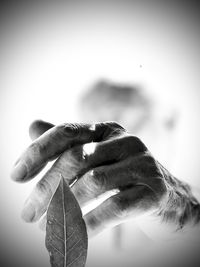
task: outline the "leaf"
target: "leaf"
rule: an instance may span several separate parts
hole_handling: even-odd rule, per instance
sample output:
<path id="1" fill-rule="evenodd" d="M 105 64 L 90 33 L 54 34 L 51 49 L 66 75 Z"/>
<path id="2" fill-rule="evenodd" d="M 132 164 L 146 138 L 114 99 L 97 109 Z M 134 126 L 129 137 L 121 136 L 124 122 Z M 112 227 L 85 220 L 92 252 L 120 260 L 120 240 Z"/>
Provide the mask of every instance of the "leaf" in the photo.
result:
<path id="1" fill-rule="evenodd" d="M 87 254 L 88 241 L 85 223 L 82 217 L 81 210 L 78 203 L 70 189 L 62 176 L 60 183 L 51 201 L 47 211 L 46 241 L 45 241 L 47 250 L 49 251 L 50 257 L 50 262 L 52 267 L 81 267 L 85 265 Z"/>

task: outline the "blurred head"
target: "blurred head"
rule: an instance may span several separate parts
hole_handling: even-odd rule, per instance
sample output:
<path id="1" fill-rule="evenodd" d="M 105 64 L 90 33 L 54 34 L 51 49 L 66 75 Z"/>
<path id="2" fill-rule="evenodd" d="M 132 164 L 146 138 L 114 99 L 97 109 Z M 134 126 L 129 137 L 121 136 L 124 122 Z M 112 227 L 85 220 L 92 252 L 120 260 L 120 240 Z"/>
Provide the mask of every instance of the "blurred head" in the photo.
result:
<path id="1" fill-rule="evenodd" d="M 136 87 L 129 85 L 112 83 L 105 80 L 101 80 L 89 89 L 82 97 L 80 103 L 80 111 L 81 118 L 85 121 L 89 122 L 100 121 L 115 121 L 122 125 L 128 130 L 132 132 L 138 132 L 143 126 L 147 120 L 151 118 L 152 102 L 149 97 Z"/>
<path id="2" fill-rule="evenodd" d="M 129 84 L 123 84 L 115 83 L 105 80 L 100 80 L 90 87 L 89 90 L 84 93 L 80 99 L 79 108 L 81 121 L 93 123 L 99 121 L 116 121 L 132 134 L 136 135 L 142 139 L 153 153 L 164 161 L 170 157 L 168 150 L 175 127 L 176 117 L 174 110 L 165 105 L 165 106 L 152 96 L 140 88 Z"/>

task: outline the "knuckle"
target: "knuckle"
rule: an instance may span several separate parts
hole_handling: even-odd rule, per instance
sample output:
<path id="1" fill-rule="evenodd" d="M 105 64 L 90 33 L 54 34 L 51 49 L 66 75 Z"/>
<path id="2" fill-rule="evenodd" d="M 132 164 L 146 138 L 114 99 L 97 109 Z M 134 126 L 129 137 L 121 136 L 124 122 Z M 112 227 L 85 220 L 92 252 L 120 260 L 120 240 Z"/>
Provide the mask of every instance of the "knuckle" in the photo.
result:
<path id="1" fill-rule="evenodd" d="M 68 160 L 70 163 L 74 163 L 76 164 L 80 163 L 83 159 L 83 146 L 77 146 L 73 147 L 67 150 L 63 153 L 64 157 L 66 159 L 66 163 Z"/>
<path id="2" fill-rule="evenodd" d="M 133 172 L 137 171 L 138 175 L 143 179 L 161 178 L 163 177 L 159 167 L 158 163 L 154 158 L 149 152 L 145 152 L 143 153 L 142 153 L 136 157 L 132 157 L 132 168 Z"/>
<path id="3" fill-rule="evenodd" d="M 45 179 L 43 179 L 39 181 L 36 185 L 36 191 L 40 194 L 38 195 L 42 195 L 44 194 L 50 196 L 52 194 L 52 190 L 50 185 L 48 181 Z"/>
<path id="4" fill-rule="evenodd" d="M 94 170 L 96 171 L 91 170 L 83 175 L 74 186 L 73 192 L 74 192 L 78 199 L 82 199 L 90 197 L 96 197 L 100 194 L 104 192 L 105 192 L 106 183 L 104 179 L 104 174 L 99 172 L 99 171 Z"/>
<path id="5" fill-rule="evenodd" d="M 162 177 L 162 173 L 161 172 L 158 164 L 154 157 L 148 153 L 146 153 L 145 155 L 144 153 L 144 157 L 145 165 L 147 166 L 149 173 L 151 177 L 160 177 L 160 178 Z"/>
<path id="6" fill-rule="evenodd" d="M 67 130 L 72 130 L 76 131 L 80 128 L 78 124 L 72 123 L 65 123 L 64 126 L 65 124 L 64 129 Z"/>
<path id="7" fill-rule="evenodd" d="M 118 129 L 124 131 L 126 130 L 121 126 L 121 125 L 114 121 L 109 121 L 111 122 L 107 122 L 108 127 L 112 128 L 113 129 Z"/>
<path id="8" fill-rule="evenodd" d="M 113 121 L 108 121 L 110 122 L 106 122 L 101 124 L 103 127 L 104 128 L 103 139 L 109 139 L 113 137 L 118 136 L 126 132 L 126 131 L 122 126 L 117 123 Z"/>
<path id="9" fill-rule="evenodd" d="M 156 161 L 154 157 L 149 153 L 144 153 L 142 156 L 142 157 L 144 161 L 147 165 L 157 167 Z"/>
<path id="10" fill-rule="evenodd" d="M 125 143 L 126 147 L 126 148 L 129 152 L 129 153 L 133 154 L 134 153 L 138 153 L 147 151 L 147 149 L 143 142 L 137 137 L 132 135 L 128 135 L 122 138 L 125 138 L 123 139 Z"/>
<path id="11" fill-rule="evenodd" d="M 83 151 L 84 151 L 83 148 L 83 146 L 82 145 L 78 145 L 74 147 L 73 147 L 69 150 L 67 151 L 69 156 L 70 159 L 71 157 L 71 161 L 77 165 L 77 164 L 81 162 L 85 159 Z"/>
<path id="12" fill-rule="evenodd" d="M 33 142 L 29 147 L 29 152 L 30 152 L 32 157 L 40 155 L 44 155 L 44 154 L 46 151 L 45 147 L 43 146 L 38 142 Z"/>
<path id="13" fill-rule="evenodd" d="M 166 196 L 167 190 L 167 189 L 162 172 L 161 171 L 158 163 L 155 159 L 154 157 L 149 154 L 145 154 L 143 157 L 144 162 L 143 163 L 144 168 L 142 169 L 145 169 L 144 175 L 144 179 L 150 186 L 150 187 L 154 188 L 154 190 L 156 193 L 157 199 L 159 200 Z"/>
<path id="14" fill-rule="evenodd" d="M 80 128 L 78 124 L 70 123 L 65 123 L 61 124 L 57 126 L 56 125 L 56 129 L 57 131 L 62 133 L 68 137 L 74 137 L 78 135 L 79 133 Z"/>
<path id="15" fill-rule="evenodd" d="M 104 171 L 98 170 L 93 170 L 92 173 L 92 180 L 95 186 L 100 190 L 106 189 L 107 181 L 107 176 Z"/>
<path id="16" fill-rule="evenodd" d="M 73 177 L 77 175 L 80 171 L 80 170 L 85 168 L 85 163 L 83 159 L 82 148 L 77 146 L 64 152 L 56 162 L 56 166 L 58 169 L 59 172 L 59 169 L 63 169 L 63 170 L 65 173 L 66 177 Z"/>

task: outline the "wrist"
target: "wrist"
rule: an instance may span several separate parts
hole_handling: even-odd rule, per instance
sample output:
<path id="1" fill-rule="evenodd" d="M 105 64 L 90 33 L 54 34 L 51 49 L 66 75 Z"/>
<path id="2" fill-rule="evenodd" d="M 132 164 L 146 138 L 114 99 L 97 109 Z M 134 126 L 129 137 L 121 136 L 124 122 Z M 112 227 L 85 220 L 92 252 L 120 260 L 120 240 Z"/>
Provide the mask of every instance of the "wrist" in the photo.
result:
<path id="1" fill-rule="evenodd" d="M 189 223 L 196 224 L 200 221 L 200 203 L 194 195 L 190 186 L 187 184 L 179 180 L 172 175 L 161 165 L 162 174 L 163 172 L 163 177 L 166 187 L 167 193 L 165 197 L 160 204 L 157 214 L 163 222 L 172 223 L 176 225 L 177 230 L 182 229 L 185 225 Z"/>

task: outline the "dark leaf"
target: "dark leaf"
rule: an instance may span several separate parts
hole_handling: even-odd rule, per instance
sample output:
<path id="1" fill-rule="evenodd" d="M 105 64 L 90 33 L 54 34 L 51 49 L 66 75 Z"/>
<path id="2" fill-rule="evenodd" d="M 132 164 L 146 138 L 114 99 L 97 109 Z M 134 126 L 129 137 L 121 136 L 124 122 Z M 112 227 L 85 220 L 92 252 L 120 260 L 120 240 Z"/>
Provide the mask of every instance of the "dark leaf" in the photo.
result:
<path id="1" fill-rule="evenodd" d="M 86 228 L 79 205 L 70 189 L 62 177 L 60 183 L 50 203 L 47 213 L 46 240 L 46 247 L 49 252 L 51 265 L 53 267 L 76 267 L 80 267 L 85 266 L 86 259 L 87 255 L 87 250 L 88 242 Z"/>

